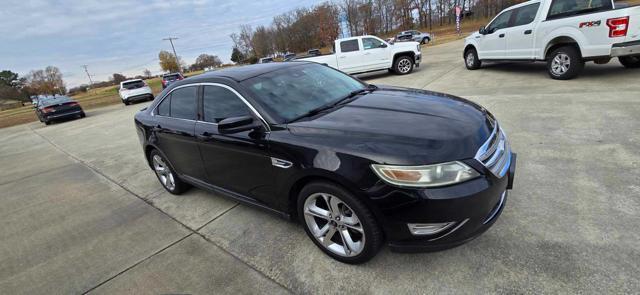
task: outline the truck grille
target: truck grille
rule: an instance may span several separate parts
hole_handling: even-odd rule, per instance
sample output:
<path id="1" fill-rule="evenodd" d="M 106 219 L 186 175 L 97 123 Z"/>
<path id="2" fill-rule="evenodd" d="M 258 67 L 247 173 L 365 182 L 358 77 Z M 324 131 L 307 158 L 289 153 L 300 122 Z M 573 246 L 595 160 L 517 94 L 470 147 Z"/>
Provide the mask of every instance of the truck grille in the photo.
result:
<path id="1" fill-rule="evenodd" d="M 511 158 L 511 150 L 505 134 L 496 121 L 493 131 L 490 136 L 484 144 L 480 148 L 476 154 L 475 158 L 491 171 L 494 175 L 500 178 L 504 176 L 509 169 Z"/>

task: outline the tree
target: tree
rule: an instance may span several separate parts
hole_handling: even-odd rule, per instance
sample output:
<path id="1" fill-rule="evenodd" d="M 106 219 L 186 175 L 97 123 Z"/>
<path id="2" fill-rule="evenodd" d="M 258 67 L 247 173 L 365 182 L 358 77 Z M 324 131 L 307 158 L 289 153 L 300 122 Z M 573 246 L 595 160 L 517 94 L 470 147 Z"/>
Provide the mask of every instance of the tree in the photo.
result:
<path id="1" fill-rule="evenodd" d="M 244 62 L 245 58 L 244 54 L 236 47 L 234 46 L 232 50 L 231 61 L 232 61 L 239 64 Z"/>
<path id="2" fill-rule="evenodd" d="M 11 87 L 14 82 L 18 80 L 19 75 L 18 74 L 8 70 L 3 70 L 0 74 L 0 85 L 9 86 Z"/>
<path id="3" fill-rule="evenodd" d="M 37 70 L 31 71 L 26 80 L 26 86 L 28 90 L 31 94 L 41 94 L 45 95 L 62 94 L 66 93 L 66 89 L 62 74 L 58 68 L 53 66 L 49 66 L 42 70 Z"/>
<path id="4" fill-rule="evenodd" d="M 218 56 L 205 54 L 202 54 L 197 57 L 195 62 L 190 68 L 193 70 L 202 70 L 206 68 L 214 67 L 218 67 L 223 64 L 222 63 L 222 62 Z"/>
<path id="5" fill-rule="evenodd" d="M 143 72 L 143 76 L 148 79 L 151 78 L 152 74 L 150 70 L 149 69 L 145 69 Z"/>
<path id="6" fill-rule="evenodd" d="M 175 56 L 167 51 L 163 50 L 159 52 L 159 63 L 162 70 L 168 72 L 179 72 L 181 69 L 181 63 L 178 57 Z"/>
<path id="7" fill-rule="evenodd" d="M 119 84 L 119 83 L 124 81 L 127 80 L 127 77 L 123 75 L 118 73 L 114 73 L 112 78 L 114 83 Z"/>

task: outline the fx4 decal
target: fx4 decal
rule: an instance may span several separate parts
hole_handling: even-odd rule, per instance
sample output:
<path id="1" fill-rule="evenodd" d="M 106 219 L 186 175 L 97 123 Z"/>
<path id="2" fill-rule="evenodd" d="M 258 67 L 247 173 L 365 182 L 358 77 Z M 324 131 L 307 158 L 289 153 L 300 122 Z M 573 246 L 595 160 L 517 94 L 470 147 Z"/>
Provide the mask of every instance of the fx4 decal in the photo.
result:
<path id="1" fill-rule="evenodd" d="M 583 22 L 579 24 L 579 28 L 587 27 L 591 27 L 600 26 L 601 24 L 601 20 L 597 20 L 599 21 L 593 21 Z"/>

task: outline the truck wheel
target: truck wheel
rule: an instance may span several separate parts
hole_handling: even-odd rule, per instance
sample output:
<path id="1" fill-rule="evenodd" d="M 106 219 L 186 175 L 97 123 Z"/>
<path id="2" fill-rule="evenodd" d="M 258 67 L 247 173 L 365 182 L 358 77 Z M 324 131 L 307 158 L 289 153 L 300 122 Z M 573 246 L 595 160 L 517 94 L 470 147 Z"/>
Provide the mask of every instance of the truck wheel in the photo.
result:
<path id="1" fill-rule="evenodd" d="M 619 60 L 622 65 L 627 68 L 640 68 L 640 56 L 622 56 L 624 57 L 619 57 Z"/>
<path id="2" fill-rule="evenodd" d="M 554 50 L 548 57 L 547 62 L 548 74 L 552 79 L 561 80 L 568 80 L 574 78 L 581 72 L 584 67 L 584 61 L 581 57 L 577 49 L 573 46 L 564 46 Z"/>
<path id="3" fill-rule="evenodd" d="M 409 56 L 400 56 L 395 60 L 393 68 L 396 74 L 401 75 L 409 74 L 413 71 L 414 65 L 413 59 Z"/>
<path id="4" fill-rule="evenodd" d="M 478 57 L 477 52 L 474 48 L 469 48 L 465 53 L 465 65 L 468 70 L 475 70 L 480 68 L 481 66 L 481 61 Z"/>

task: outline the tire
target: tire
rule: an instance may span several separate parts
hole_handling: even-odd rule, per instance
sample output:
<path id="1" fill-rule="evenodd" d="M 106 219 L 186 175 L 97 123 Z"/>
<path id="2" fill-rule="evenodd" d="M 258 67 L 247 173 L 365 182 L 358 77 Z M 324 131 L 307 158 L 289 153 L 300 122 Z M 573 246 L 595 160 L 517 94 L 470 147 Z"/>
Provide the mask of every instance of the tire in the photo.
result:
<path id="1" fill-rule="evenodd" d="M 430 38 L 428 37 L 426 37 L 421 40 L 421 44 L 428 44 L 430 42 Z"/>
<path id="2" fill-rule="evenodd" d="M 86 115 L 83 111 L 80 115 L 80 118 L 85 118 L 86 116 Z"/>
<path id="3" fill-rule="evenodd" d="M 400 56 L 394 61 L 393 68 L 394 72 L 399 75 L 404 75 L 408 74 L 412 72 L 414 68 L 414 63 L 413 59 L 409 56 L 405 55 L 401 56 Z"/>
<path id="4" fill-rule="evenodd" d="M 480 68 L 482 63 L 480 59 L 478 57 L 477 52 L 475 48 L 469 48 L 465 53 L 464 57 L 465 65 L 468 70 L 476 70 Z"/>
<path id="5" fill-rule="evenodd" d="M 573 46 L 564 46 L 556 49 L 549 54 L 547 61 L 547 68 L 549 76 L 553 79 L 560 80 L 568 80 L 577 77 L 584 67 L 584 62 L 578 50 Z"/>
<path id="6" fill-rule="evenodd" d="M 166 164 L 169 162 L 155 149 L 150 152 L 149 157 L 150 162 L 155 173 L 162 186 L 170 193 L 175 195 L 179 195 L 187 191 L 190 187 L 188 184 L 183 182 L 177 175 L 169 164 Z"/>
<path id="7" fill-rule="evenodd" d="M 360 264 L 368 261 L 376 255 L 383 243 L 383 235 L 371 211 L 359 200 L 346 190 L 339 186 L 328 182 L 312 182 L 304 187 L 298 196 L 297 205 L 299 219 L 309 237 L 319 249 L 334 259 L 347 264 Z M 352 243 L 346 243 L 344 237 Z M 327 241 L 326 246 L 322 241 Z M 331 234 L 328 240 L 325 239 Z M 333 204 L 333 207 L 327 204 Z"/>
<path id="8" fill-rule="evenodd" d="M 124 105 L 130 105 L 130 102 L 126 100 L 123 100 Z"/>
<path id="9" fill-rule="evenodd" d="M 50 125 L 51 123 L 51 121 L 49 120 L 44 119 L 46 120 L 43 121 L 45 125 Z"/>
<path id="10" fill-rule="evenodd" d="M 620 62 L 624 67 L 629 68 L 640 68 L 640 56 L 624 56 L 618 58 Z"/>

